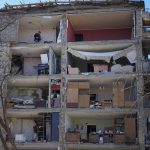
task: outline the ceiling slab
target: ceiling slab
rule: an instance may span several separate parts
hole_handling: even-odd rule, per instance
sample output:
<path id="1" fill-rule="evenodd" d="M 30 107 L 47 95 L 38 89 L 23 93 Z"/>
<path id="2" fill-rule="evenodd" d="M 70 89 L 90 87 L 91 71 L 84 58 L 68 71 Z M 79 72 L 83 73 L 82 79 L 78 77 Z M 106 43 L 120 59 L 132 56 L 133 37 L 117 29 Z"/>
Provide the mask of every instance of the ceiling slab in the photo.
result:
<path id="1" fill-rule="evenodd" d="M 40 54 L 47 53 L 48 53 L 48 52 L 50 48 L 51 47 L 55 53 L 56 55 L 60 55 L 61 53 L 61 47 L 59 45 L 55 44 L 54 44 L 50 46 L 49 44 L 17 44 L 19 45 L 15 45 L 11 47 L 11 51 L 13 55 L 20 55 L 24 57 L 40 57 Z"/>
<path id="2" fill-rule="evenodd" d="M 68 46 L 69 48 L 80 51 L 93 52 L 109 52 L 113 51 L 122 50 L 131 46 L 133 44 L 129 43 L 124 43 L 108 44 L 93 44 L 95 45 L 87 43 L 86 45 L 86 43 L 81 45 L 80 44 L 72 45 Z"/>
<path id="3" fill-rule="evenodd" d="M 73 15 L 75 14 L 68 15 L 68 18 L 74 29 L 75 30 L 80 30 L 97 29 L 109 29 L 128 28 L 132 27 L 133 23 L 133 16 L 131 12 L 102 12 L 100 13 L 93 13 L 79 14 Z"/>
<path id="4" fill-rule="evenodd" d="M 19 28 L 22 29 L 31 29 L 29 30 L 33 29 L 35 29 L 46 28 L 44 29 L 51 28 L 56 28 L 56 27 L 59 23 L 60 20 L 62 16 L 60 15 L 58 16 L 38 16 L 24 17 L 20 19 L 19 24 Z"/>

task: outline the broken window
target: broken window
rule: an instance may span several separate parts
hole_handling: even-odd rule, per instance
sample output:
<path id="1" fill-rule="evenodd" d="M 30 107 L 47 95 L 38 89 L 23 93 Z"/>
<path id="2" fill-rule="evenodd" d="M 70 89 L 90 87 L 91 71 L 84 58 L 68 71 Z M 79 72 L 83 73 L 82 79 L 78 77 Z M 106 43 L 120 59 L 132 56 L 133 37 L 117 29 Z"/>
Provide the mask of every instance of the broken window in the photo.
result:
<path id="1" fill-rule="evenodd" d="M 18 74 L 22 74 L 23 72 L 23 60 L 22 56 L 17 55 L 13 55 L 12 57 L 11 66 L 11 73 L 14 75 Z"/>
<path id="2" fill-rule="evenodd" d="M 75 37 L 75 41 L 78 42 L 79 41 L 83 41 L 83 34 L 76 34 L 74 35 Z"/>

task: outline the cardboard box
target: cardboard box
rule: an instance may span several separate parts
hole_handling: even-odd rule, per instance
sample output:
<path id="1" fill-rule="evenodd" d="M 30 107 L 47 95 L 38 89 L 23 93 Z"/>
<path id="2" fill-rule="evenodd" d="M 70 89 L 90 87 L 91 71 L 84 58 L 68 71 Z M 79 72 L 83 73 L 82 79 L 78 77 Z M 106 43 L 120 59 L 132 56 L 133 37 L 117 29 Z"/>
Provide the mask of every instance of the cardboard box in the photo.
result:
<path id="1" fill-rule="evenodd" d="M 125 135 L 123 134 L 114 134 L 114 143 L 117 144 L 124 144 L 125 142 Z"/>
<path id="2" fill-rule="evenodd" d="M 113 107 L 119 108 L 117 107 L 122 108 L 125 106 L 124 97 L 124 83 L 123 82 L 119 82 L 114 85 L 116 86 L 113 86 Z"/>
<path id="3" fill-rule="evenodd" d="M 87 133 L 80 133 L 81 135 L 80 139 L 81 137 L 81 140 L 87 140 Z"/>
<path id="4" fill-rule="evenodd" d="M 14 104 L 15 103 L 10 102 L 6 102 L 5 104 L 6 108 L 13 108 Z"/>
<path id="5" fill-rule="evenodd" d="M 68 67 L 68 73 L 71 74 L 79 74 L 79 68 L 76 68 Z"/>
<path id="6" fill-rule="evenodd" d="M 79 108 L 89 108 L 90 99 L 90 95 L 79 95 L 79 103 L 78 104 Z"/>
<path id="7" fill-rule="evenodd" d="M 108 71 L 108 65 L 104 64 L 103 65 L 97 64 L 93 64 L 94 70 L 94 72 L 98 73 L 99 72 L 104 71 Z"/>
<path id="8" fill-rule="evenodd" d="M 105 100 L 101 102 L 102 106 L 102 107 L 107 108 L 112 108 L 112 101 L 110 100 Z"/>
<path id="9" fill-rule="evenodd" d="M 79 86 L 78 82 L 68 82 L 68 88 L 78 88 L 78 84 Z"/>
<path id="10" fill-rule="evenodd" d="M 94 72 L 99 73 L 99 64 L 93 64 Z"/>
<path id="11" fill-rule="evenodd" d="M 103 65 L 99 65 L 99 70 L 102 71 L 108 71 L 108 65 L 104 64 Z"/>
<path id="12" fill-rule="evenodd" d="M 111 136 L 108 134 L 104 134 L 103 137 L 104 143 L 113 143 L 113 136 Z"/>
<path id="13" fill-rule="evenodd" d="M 129 117 L 131 118 L 125 118 L 125 136 L 129 138 L 129 141 L 127 142 L 131 143 L 135 143 L 136 141 L 136 120 L 137 119 L 133 118 Z"/>
<path id="14" fill-rule="evenodd" d="M 80 142 L 80 133 L 73 133 L 67 132 L 66 135 L 66 142 L 71 142 L 75 143 Z"/>
<path id="15" fill-rule="evenodd" d="M 67 91 L 67 102 L 70 103 L 78 103 L 78 89 L 76 88 L 71 88 L 73 89 L 69 88 Z"/>
<path id="16" fill-rule="evenodd" d="M 79 89 L 89 89 L 90 87 L 90 86 L 89 82 L 79 82 Z"/>
<path id="17" fill-rule="evenodd" d="M 89 143 L 99 143 L 99 134 L 89 134 Z"/>
<path id="18" fill-rule="evenodd" d="M 78 108 L 78 103 L 67 103 L 66 106 L 68 108 Z"/>
<path id="19" fill-rule="evenodd" d="M 89 93 L 89 89 L 79 89 L 79 95 L 88 95 Z"/>
<path id="20" fill-rule="evenodd" d="M 136 102 L 134 101 L 125 101 L 125 107 L 128 108 L 135 108 L 136 106 Z"/>

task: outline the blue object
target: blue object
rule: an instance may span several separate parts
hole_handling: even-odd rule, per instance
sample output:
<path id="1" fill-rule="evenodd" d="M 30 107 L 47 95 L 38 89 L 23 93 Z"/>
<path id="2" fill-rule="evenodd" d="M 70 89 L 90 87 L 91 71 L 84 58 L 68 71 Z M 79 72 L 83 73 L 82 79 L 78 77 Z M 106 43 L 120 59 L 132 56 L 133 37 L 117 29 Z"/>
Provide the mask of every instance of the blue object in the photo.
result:
<path id="1" fill-rule="evenodd" d="M 52 121 L 51 134 L 52 132 L 51 139 L 53 141 L 59 141 L 59 113 L 57 112 L 53 112 L 52 115 Z"/>
<path id="2" fill-rule="evenodd" d="M 49 67 L 48 64 L 38 64 L 37 66 L 33 66 L 34 69 L 37 70 L 38 74 L 41 74 L 41 71 L 45 71 L 44 72 L 48 71 Z M 46 74 L 46 73 L 45 72 L 45 74 Z"/>

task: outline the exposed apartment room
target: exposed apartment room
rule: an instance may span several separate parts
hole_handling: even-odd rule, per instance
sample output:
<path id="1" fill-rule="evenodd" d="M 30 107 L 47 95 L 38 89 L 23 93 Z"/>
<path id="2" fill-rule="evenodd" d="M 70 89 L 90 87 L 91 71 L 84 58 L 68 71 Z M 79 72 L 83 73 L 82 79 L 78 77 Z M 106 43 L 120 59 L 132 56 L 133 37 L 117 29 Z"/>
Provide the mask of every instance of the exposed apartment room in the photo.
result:
<path id="1" fill-rule="evenodd" d="M 75 42 L 92 41 L 111 40 L 131 39 L 133 35 L 134 26 L 133 19 L 133 14 L 132 12 L 124 11 L 118 11 L 114 12 L 109 11 L 111 12 L 92 13 L 78 14 L 71 14 L 67 15 L 68 19 L 67 38 L 69 43 L 70 42 Z"/>

